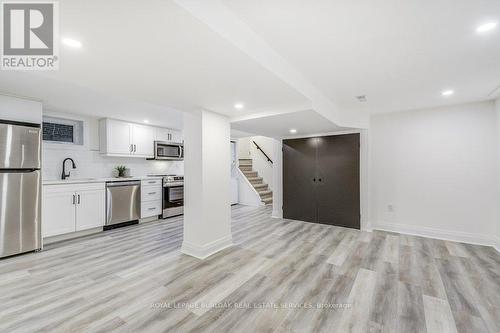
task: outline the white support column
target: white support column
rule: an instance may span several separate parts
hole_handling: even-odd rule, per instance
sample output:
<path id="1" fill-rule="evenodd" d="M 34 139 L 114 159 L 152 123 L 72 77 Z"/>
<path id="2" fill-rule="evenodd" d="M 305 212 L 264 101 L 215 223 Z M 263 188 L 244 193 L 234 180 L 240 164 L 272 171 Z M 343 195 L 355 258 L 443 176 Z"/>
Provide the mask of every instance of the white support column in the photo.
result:
<path id="1" fill-rule="evenodd" d="M 202 259 L 232 245 L 230 197 L 230 169 L 231 165 L 230 148 L 230 125 L 227 117 L 208 111 L 186 112 L 184 118 L 185 172 L 184 191 L 185 198 L 184 207 L 184 237 L 181 252 Z"/>
<path id="2" fill-rule="evenodd" d="M 274 159 L 273 168 L 273 205 L 272 218 L 283 218 L 283 212 L 282 208 L 283 202 L 283 193 L 282 170 L 282 139 L 274 139 L 273 148 L 273 155 Z"/>
<path id="3" fill-rule="evenodd" d="M 500 96 L 495 103 L 497 119 L 497 169 L 498 173 L 497 176 L 498 180 L 497 187 L 497 198 L 498 202 L 497 220 L 494 241 L 494 246 L 499 253 L 500 251 L 500 195 Z"/>

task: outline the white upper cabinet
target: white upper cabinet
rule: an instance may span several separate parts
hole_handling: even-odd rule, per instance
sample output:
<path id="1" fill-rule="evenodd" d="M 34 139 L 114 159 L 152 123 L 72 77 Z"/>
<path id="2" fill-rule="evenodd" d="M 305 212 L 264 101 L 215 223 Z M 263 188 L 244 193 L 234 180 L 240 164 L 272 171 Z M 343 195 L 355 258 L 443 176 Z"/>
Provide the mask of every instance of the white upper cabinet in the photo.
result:
<path id="1" fill-rule="evenodd" d="M 132 134 L 133 154 L 141 157 L 154 158 L 154 151 L 155 129 L 152 127 L 143 125 L 133 124 L 131 126 L 132 130 Z"/>
<path id="2" fill-rule="evenodd" d="M 132 145 L 130 124 L 126 122 L 108 119 L 105 119 L 100 121 L 100 147 L 101 153 L 105 153 L 111 155 L 130 155 L 132 152 Z"/>
<path id="3" fill-rule="evenodd" d="M 182 143 L 183 141 L 183 136 L 181 131 L 173 130 L 171 130 L 171 141 L 175 143 Z"/>
<path id="4" fill-rule="evenodd" d="M 173 143 L 182 143 L 183 139 L 181 131 L 173 130 L 174 129 L 160 128 L 156 128 L 156 141 L 170 142 Z"/>
<path id="5" fill-rule="evenodd" d="M 170 129 L 162 128 L 155 128 L 155 141 L 169 142 L 170 134 Z"/>
<path id="6" fill-rule="evenodd" d="M 131 123 L 110 119 L 102 119 L 100 122 L 100 153 L 110 156 L 125 156 L 147 158 L 154 158 L 154 141 L 157 140 L 158 130 L 157 128 L 150 126 Z M 167 137 L 171 137 L 170 133 Z"/>

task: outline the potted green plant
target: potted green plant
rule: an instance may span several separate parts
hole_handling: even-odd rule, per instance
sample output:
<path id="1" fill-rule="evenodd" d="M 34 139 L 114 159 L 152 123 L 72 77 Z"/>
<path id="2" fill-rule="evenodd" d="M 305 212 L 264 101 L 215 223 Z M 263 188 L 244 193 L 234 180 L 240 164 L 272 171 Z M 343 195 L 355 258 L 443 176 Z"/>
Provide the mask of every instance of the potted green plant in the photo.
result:
<path id="1" fill-rule="evenodd" d="M 116 166 L 115 169 L 118 173 L 118 177 L 125 177 L 126 167 L 122 165 L 118 165 L 120 166 Z"/>

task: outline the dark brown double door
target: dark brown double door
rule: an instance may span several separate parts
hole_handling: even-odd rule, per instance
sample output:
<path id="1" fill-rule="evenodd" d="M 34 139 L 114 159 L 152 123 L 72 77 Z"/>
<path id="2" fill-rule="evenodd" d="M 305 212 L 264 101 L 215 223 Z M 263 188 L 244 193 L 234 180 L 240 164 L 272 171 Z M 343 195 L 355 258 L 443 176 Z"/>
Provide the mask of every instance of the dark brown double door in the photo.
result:
<path id="1" fill-rule="evenodd" d="M 309 138 L 283 140 L 283 214 L 284 218 L 359 229 L 360 225 L 360 139 L 359 134 L 349 134 Z"/>

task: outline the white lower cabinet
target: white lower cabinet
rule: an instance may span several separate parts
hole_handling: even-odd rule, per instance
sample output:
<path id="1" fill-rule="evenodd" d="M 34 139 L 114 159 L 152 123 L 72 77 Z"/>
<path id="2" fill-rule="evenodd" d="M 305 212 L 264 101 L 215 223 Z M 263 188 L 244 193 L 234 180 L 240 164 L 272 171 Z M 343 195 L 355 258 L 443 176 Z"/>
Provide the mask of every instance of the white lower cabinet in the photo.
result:
<path id="1" fill-rule="evenodd" d="M 84 189 L 77 192 L 76 217 L 76 231 L 84 230 L 103 226 L 105 221 L 105 192 L 104 187 L 101 189 L 90 189 L 88 190 Z"/>
<path id="2" fill-rule="evenodd" d="M 162 213 L 162 191 L 163 193 L 162 179 L 151 179 L 147 180 L 142 180 L 141 185 L 141 218 L 146 218 L 161 215 Z"/>
<path id="3" fill-rule="evenodd" d="M 47 237 L 74 232 L 76 223 L 75 206 L 74 202 L 75 198 L 75 191 L 71 189 L 56 189 L 57 185 L 52 186 L 44 186 L 43 190 L 42 209 L 42 233 L 43 237 Z"/>
<path id="4" fill-rule="evenodd" d="M 85 230 L 103 226 L 105 221 L 105 183 L 91 183 L 89 184 L 79 184 L 47 185 L 43 185 L 42 212 L 42 233 L 43 237 L 55 236 L 73 232 Z"/>

